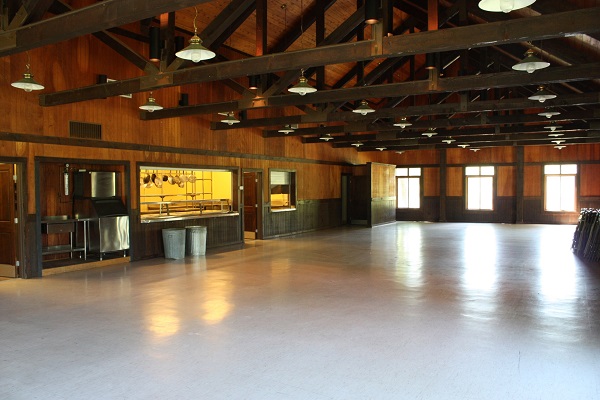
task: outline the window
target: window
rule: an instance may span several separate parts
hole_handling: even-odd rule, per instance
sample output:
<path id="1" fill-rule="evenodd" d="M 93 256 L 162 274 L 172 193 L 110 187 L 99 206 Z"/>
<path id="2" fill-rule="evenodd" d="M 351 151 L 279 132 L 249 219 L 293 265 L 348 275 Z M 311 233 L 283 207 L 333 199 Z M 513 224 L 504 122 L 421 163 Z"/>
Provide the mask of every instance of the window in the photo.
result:
<path id="1" fill-rule="evenodd" d="M 270 196 L 271 208 L 272 210 L 285 209 L 295 209 L 296 193 L 296 174 L 294 171 L 276 170 L 270 170 Z"/>
<path id="2" fill-rule="evenodd" d="M 421 168 L 396 168 L 395 177 L 396 175 L 397 191 L 397 208 L 407 208 L 416 209 L 420 208 L 420 192 Z"/>
<path id="3" fill-rule="evenodd" d="M 466 201 L 468 210 L 493 210 L 494 182 L 494 176 L 495 170 L 493 166 L 470 166 L 465 168 L 467 195 Z"/>
<path id="4" fill-rule="evenodd" d="M 140 165 L 139 170 L 139 201 L 141 218 L 142 222 L 164 221 L 173 218 L 183 219 L 232 212 L 234 205 L 234 197 L 233 184 L 235 180 L 232 171 L 217 169 L 204 169 L 184 168 L 176 166 L 148 166 Z"/>
<path id="5" fill-rule="evenodd" d="M 544 165 L 545 191 L 545 210 L 556 212 L 575 212 L 576 203 L 576 183 L 577 165 L 573 164 L 567 164 L 559 165 Z"/>

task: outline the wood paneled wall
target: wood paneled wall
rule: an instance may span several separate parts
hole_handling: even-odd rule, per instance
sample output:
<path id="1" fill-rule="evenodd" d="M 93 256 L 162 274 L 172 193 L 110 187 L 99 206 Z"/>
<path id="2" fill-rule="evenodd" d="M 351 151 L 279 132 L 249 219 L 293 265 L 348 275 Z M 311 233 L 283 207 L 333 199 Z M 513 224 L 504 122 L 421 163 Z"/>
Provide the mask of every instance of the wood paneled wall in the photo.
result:
<path id="1" fill-rule="evenodd" d="M 400 166 L 423 166 L 423 202 L 420 210 L 397 210 L 396 215 L 398 220 L 424 220 L 435 221 L 440 218 L 440 209 L 444 209 L 447 221 L 500 222 L 511 223 L 516 222 L 518 201 L 522 201 L 523 223 L 576 223 L 579 213 L 554 213 L 544 211 L 543 184 L 543 165 L 551 163 L 575 163 L 579 165 L 578 196 L 577 200 L 580 207 L 600 207 L 600 144 L 590 145 L 573 145 L 559 151 L 550 146 L 525 147 L 522 167 L 523 179 L 522 197 L 517 196 L 518 190 L 517 183 L 518 179 L 517 148 L 483 149 L 477 153 L 459 149 L 446 149 L 446 191 L 444 208 L 440 203 L 439 178 L 442 167 L 434 165 L 440 157 L 423 158 L 423 154 L 412 156 L 412 152 L 404 153 Z M 465 210 L 464 186 L 465 180 L 463 168 L 470 165 L 496 165 L 496 197 L 493 212 L 474 212 Z"/>

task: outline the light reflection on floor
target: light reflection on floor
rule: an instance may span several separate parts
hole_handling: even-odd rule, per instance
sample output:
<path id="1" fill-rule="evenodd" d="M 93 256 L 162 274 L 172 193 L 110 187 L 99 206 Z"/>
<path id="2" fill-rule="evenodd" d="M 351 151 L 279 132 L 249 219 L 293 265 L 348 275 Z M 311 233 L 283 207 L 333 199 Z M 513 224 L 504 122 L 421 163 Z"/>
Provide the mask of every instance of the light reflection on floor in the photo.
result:
<path id="1" fill-rule="evenodd" d="M 255 241 L 241 249 L 178 260 L 159 259 L 51 276 L 36 280 L 0 281 L 0 346 L 4 347 L 0 372 L 0 399 L 65 399 L 128 398 L 276 399 L 440 399 L 449 400 L 600 399 L 600 266 L 586 265 L 568 250 L 574 227 L 545 225 L 433 224 L 403 222 L 373 228 L 347 227 L 266 241 Z"/>

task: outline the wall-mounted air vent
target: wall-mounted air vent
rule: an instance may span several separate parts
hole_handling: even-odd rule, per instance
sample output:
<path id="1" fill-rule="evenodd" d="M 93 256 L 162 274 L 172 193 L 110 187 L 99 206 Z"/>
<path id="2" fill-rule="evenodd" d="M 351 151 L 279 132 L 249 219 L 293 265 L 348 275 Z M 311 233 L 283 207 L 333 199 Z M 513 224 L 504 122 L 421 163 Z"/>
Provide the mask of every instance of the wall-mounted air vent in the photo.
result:
<path id="1" fill-rule="evenodd" d="M 73 121 L 69 121 L 69 136 L 73 138 L 95 139 L 100 140 L 102 139 L 102 125 L 98 124 L 89 123 Z"/>

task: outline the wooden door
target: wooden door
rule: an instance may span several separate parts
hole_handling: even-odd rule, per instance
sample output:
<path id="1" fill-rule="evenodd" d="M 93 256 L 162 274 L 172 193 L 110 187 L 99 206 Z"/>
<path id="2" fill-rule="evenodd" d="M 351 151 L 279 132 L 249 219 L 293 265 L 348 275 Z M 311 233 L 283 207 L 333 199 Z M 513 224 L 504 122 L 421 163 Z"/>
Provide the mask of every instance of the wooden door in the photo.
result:
<path id="1" fill-rule="evenodd" d="M 244 238 L 254 239 L 256 238 L 257 228 L 258 227 L 257 220 L 258 196 L 257 195 L 257 172 L 244 172 L 244 216 Z"/>
<path id="2" fill-rule="evenodd" d="M 16 277 L 16 246 L 17 242 L 16 237 L 17 231 L 15 222 L 16 198 L 16 186 L 13 179 L 14 173 L 14 169 L 12 164 L 0 164 L 0 276 Z"/>

